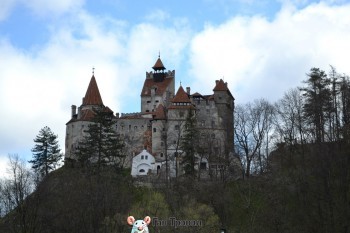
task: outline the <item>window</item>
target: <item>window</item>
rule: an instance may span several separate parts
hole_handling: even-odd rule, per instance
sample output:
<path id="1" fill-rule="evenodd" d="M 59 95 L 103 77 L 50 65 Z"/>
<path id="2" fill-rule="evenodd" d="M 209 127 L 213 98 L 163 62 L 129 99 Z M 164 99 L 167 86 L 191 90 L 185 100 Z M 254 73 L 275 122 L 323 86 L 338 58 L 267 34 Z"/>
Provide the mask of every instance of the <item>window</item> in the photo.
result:
<path id="1" fill-rule="evenodd" d="M 144 158 L 143 154 L 141 157 L 141 160 L 145 159 Z"/>
<path id="2" fill-rule="evenodd" d="M 148 156 L 146 154 L 145 159 L 148 160 Z"/>
<path id="3" fill-rule="evenodd" d="M 131 129 L 131 125 L 129 125 L 129 132 Z"/>
<path id="4" fill-rule="evenodd" d="M 141 173 L 145 173 L 145 170 L 144 169 L 140 169 L 139 172 Z"/>
<path id="5" fill-rule="evenodd" d="M 147 103 L 151 103 L 151 101 L 147 101 Z"/>
<path id="6" fill-rule="evenodd" d="M 200 165 L 200 169 L 202 170 L 206 170 L 206 162 L 201 162 Z"/>
<path id="7" fill-rule="evenodd" d="M 163 153 L 160 153 L 160 157 L 163 157 L 164 156 Z"/>
<path id="8" fill-rule="evenodd" d="M 149 110 L 146 110 L 146 112 L 149 112 Z"/>
<path id="9" fill-rule="evenodd" d="M 153 132 L 156 132 L 157 131 L 156 128 L 153 128 Z"/>
<path id="10" fill-rule="evenodd" d="M 159 100 L 154 101 L 157 103 L 159 103 Z"/>

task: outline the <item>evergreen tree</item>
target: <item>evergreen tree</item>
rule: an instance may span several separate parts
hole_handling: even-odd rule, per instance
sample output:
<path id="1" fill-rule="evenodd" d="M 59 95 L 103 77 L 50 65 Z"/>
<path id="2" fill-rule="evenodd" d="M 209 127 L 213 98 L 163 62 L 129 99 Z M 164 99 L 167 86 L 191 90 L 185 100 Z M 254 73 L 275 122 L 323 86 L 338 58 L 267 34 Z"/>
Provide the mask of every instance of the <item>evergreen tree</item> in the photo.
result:
<path id="1" fill-rule="evenodd" d="M 185 127 L 184 131 L 183 136 L 181 139 L 181 148 L 185 154 L 181 163 L 183 165 L 185 173 L 188 175 L 194 176 L 196 172 L 195 169 L 195 164 L 196 160 L 195 155 L 196 155 L 198 140 L 197 142 L 198 131 L 196 127 L 196 119 L 194 113 L 190 110 L 185 122 Z"/>
<path id="2" fill-rule="evenodd" d="M 50 170 L 54 170 L 58 164 L 62 157 L 59 146 L 57 138 L 58 136 L 53 133 L 49 127 L 46 126 L 40 130 L 39 133 L 34 140 L 36 144 L 32 150 L 33 154 L 33 160 L 28 161 L 33 164 L 32 167 L 35 171 L 40 173 L 41 175 L 46 176 Z"/>
<path id="3" fill-rule="evenodd" d="M 124 144 L 113 128 L 113 121 L 112 119 L 113 115 L 108 112 L 97 111 L 92 123 L 88 125 L 88 129 L 85 132 L 86 134 L 83 139 L 79 144 L 79 148 L 76 153 L 79 160 L 82 164 L 84 166 L 92 164 L 96 164 L 98 171 L 102 165 L 112 164 L 116 166 L 117 168 L 121 168 L 123 164 L 125 156 L 123 152 Z"/>
<path id="4" fill-rule="evenodd" d="M 325 142 L 325 127 L 327 122 L 327 118 L 329 118 L 329 113 L 332 108 L 332 103 L 331 92 L 329 87 L 330 83 L 330 79 L 327 77 L 326 73 L 318 68 L 312 68 L 310 73 L 306 75 L 310 78 L 306 81 L 307 87 L 300 89 L 304 92 L 303 96 L 305 97 L 304 113 L 307 120 L 314 126 L 312 130 L 315 136 L 316 142 Z"/>

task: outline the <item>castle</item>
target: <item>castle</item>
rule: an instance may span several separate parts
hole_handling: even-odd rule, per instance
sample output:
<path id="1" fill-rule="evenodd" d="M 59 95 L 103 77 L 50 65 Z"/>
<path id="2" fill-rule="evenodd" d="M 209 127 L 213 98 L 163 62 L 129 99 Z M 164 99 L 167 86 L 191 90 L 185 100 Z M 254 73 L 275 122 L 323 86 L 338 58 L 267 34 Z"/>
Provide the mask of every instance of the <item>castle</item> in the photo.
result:
<path id="1" fill-rule="evenodd" d="M 141 93 L 141 111 L 137 113 L 122 114 L 116 113 L 113 117 L 116 132 L 123 138 L 127 152 L 127 165 L 138 169 L 133 160 L 138 154 L 147 152 L 157 165 L 151 172 L 160 172 L 167 163 L 167 171 L 171 177 L 182 174 L 181 161 L 183 154 L 181 147 L 181 141 L 185 128 L 186 119 L 190 112 L 194 113 L 198 135 L 196 135 L 196 142 L 199 149 L 196 156 L 196 169 L 204 174 L 216 175 L 227 169 L 229 163 L 233 156 L 233 125 L 234 99 L 227 85 L 222 79 L 216 80 L 212 94 L 204 95 L 198 92 L 192 93 L 190 87 L 184 88 L 180 85 L 175 94 L 175 70 L 167 72 L 162 61 L 159 56 L 152 71 L 147 73 Z M 75 159 L 74 152 L 95 114 L 96 109 L 113 113 L 112 110 L 103 104 L 94 73 L 80 107 L 72 105 L 71 112 L 71 118 L 66 125 L 65 155 L 66 159 Z M 143 165 L 141 160 L 149 156 L 139 156 L 139 166 Z M 144 169 L 140 169 L 135 173 L 142 175 L 142 172 L 148 173 Z"/>

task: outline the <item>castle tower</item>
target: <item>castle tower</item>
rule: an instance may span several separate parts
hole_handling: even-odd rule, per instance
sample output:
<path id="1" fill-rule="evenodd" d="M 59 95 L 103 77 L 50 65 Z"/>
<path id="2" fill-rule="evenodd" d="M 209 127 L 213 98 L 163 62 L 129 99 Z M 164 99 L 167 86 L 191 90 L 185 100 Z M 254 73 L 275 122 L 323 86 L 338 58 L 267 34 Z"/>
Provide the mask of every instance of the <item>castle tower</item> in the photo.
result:
<path id="1" fill-rule="evenodd" d="M 218 118 L 218 128 L 224 130 L 225 145 L 222 145 L 224 150 L 224 154 L 228 156 L 229 153 L 234 151 L 233 134 L 234 130 L 233 126 L 234 122 L 234 98 L 228 88 L 227 83 L 220 79 L 221 80 L 216 80 L 216 84 L 213 90 L 215 95 L 213 95 L 215 104 L 217 108 Z"/>
<path id="2" fill-rule="evenodd" d="M 146 77 L 141 93 L 141 112 L 145 113 L 150 112 L 154 112 L 157 108 L 159 104 L 161 104 L 166 107 L 169 105 L 169 99 L 173 97 L 175 88 L 174 79 L 175 81 L 175 70 L 171 71 L 165 72 L 165 68 L 159 56 L 154 66 L 152 67 L 154 71 L 146 72 Z"/>
<path id="3" fill-rule="evenodd" d="M 93 72 L 85 96 L 83 97 L 81 106 L 78 109 L 78 114 L 76 111 L 76 106 L 72 104 L 71 111 L 71 118 L 66 124 L 65 156 L 66 159 L 74 159 L 74 151 L 83 137 L 84 133 L 88 126 L 92 121 L 96 114 L 96 111 L 103 111 L 110 112 L 113 116 L 113 111 L 108 108 L 109 107 L 104 106 L 97 83 Z"/>

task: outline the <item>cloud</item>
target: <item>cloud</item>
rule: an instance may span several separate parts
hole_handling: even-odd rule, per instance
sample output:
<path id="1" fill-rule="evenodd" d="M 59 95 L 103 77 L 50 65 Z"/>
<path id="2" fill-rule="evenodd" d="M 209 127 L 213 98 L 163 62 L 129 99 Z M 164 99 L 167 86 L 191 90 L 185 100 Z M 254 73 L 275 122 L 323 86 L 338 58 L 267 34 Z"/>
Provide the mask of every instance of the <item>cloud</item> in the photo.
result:
<path id="1" fill-rule="evenodd" d="M 263 97 L 273 101 L 281 97 L 287 89 L 301 85 L 301 81 L 305 79 L 305 74 L 314 66 L 328 71 L 330 64 L 334 66 L 341 72 L 350 73 L 350 69 L 347 63 L 347 56 L 350 50 L 350 46 L 348 42 L 350 38 L 350 33 L 348 29 L 350 24 L 350 5 L 333 6 L 323 3 L 318 3 L 299 10 L 290 5 L 285 5 L 272 21 L 260 16 L 246 17 L 234 17 L 223 24 L 218 26 L 207 25 L 203 31 L 195 36 L 191 44 L 191 74 L 196 80 L 193 85 L 198 89 L 210 91 L 208 87 L 213 88 L 212 79 L 218 79 L 222 78 L 229 83 L 230 88 L 236 98 L 237 102 L 244 102 Z"/>
<path id="2" fill-rule="evenodd" d="M 8 41 L 0 38 L 0 52 L 5 59 L 0 65 L 0 105 L 3 110 L 0 125 L 0 157 L 5 156 L 9 153 L 17 153 L 21 156 L 31 157 L 30 151 L 34 144 L 33 140 L 41 128 L 48 125 L 56 135 L 58 133 L 60 146 L 64 150 L 65 125 L 70 119 L 70 108 L 72 104 L 80 106 L 92 74 L 92 67 L 96 67 L 95 74 L 104 103 L 116 112 L 140 111 L 139 97 L 145 77 L 145 71 L 150 71 L 157 58 L 159 50 L 163 51 L 162 56 L 166 57 L 167 64 L 176 64 L 181 56 L 181 52 L 188 43 L 190 34 L 186 27 L 175 26 L 171 29 L 149 23 L 143 23 L 131 26 L 125 22 L 106 17 L 94 16 L 82 10 L 73 17 L 66 19 L 67 23 L 52 26 L 50 39 L 44 44 L 28 50 L 18 49 Z"/>

